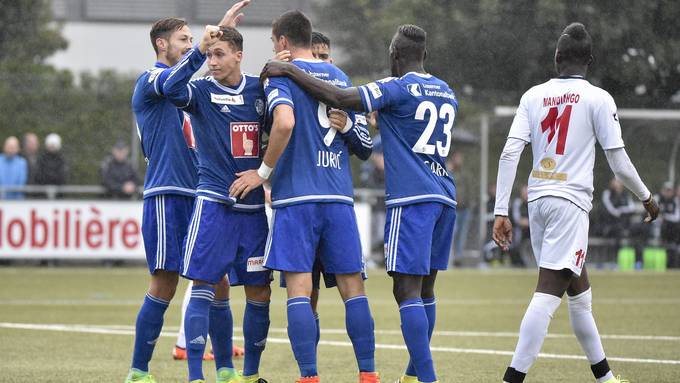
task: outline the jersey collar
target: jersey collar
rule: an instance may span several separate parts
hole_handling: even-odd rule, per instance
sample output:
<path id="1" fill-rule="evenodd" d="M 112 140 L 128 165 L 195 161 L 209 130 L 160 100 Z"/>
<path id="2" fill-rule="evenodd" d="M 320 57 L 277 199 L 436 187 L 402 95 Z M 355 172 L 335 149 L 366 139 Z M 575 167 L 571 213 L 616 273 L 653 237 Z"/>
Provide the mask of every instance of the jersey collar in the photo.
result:
<path id="1" fill-rule="evenodd" d="M 241 81 L 238 87 L 237 88 L 233 88 L 225 86 L 221 84 L 211 76 L 210 79 L 217 87 L 229 93 L 234 94 L 240 94 L 243 90 L 245 86 L 246 82 L 246 77 L 248 77 L 242 71 L 241 76 Z"/>
<path id="2" fill-rule="evenodd" d="M 409 72 L 402 76 L 401 78 L 403 78 L 409 75 L 413 75 L 424 78 L 428 78 L 432 77 L 432 75 L 427 73 L 423 73 L 412 71 L 413 72 Z"/>
<path id="3" fill-rule="evenodd" d="M 323 62 L 322 60 L 318 59 L 311 59 L 297 58 L 292 60 L 293 62 L 297 61 L 311 63 L 319 63 Z"/>
<path id="4" fill-rule="evenodd" d="M 154 65 L 154 67 L 159 68 L 169 68 L 169 66 L 161 62 L 156 62 Z"/>
<path id="5" fill-rule="evenodd" d="M 567 75 L 565 76 L 558 76 L 557 79 L 575 79 L 586 80 L 584 76 L 576 75 Z"/>

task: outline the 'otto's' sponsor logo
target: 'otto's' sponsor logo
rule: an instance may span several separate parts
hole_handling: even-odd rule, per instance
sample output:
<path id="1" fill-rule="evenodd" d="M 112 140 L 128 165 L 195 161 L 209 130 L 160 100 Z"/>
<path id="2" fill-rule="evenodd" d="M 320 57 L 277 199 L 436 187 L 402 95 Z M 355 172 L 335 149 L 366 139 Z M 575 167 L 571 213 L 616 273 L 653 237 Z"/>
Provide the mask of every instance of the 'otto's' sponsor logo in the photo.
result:
<path id="1" fill-rule="evenodd" d="M 231 146 L 231 152 L 234 158 L 259 158 L 260 142 L 260 137 L 259 133 L 260 129 L 260 124 L 257 122 L 233 122 L 230 124 Z"/>
<path id="2" fill-rule="evenodd" d="M 17 249 L 44 250 L 51 249 L 74 250 L 134 249 L 140 244 L 141 236 L 139 224 L 135 218 L 115 218 L 103 216 L 101 211 L 92 205 L 89 209 L 71 208 L 58 208 L 47 210 L 32 208 L 28 211 L 28 215 L 14 216 L 9 215 L 5 210 L 0 209 L 0 249 Z"/>

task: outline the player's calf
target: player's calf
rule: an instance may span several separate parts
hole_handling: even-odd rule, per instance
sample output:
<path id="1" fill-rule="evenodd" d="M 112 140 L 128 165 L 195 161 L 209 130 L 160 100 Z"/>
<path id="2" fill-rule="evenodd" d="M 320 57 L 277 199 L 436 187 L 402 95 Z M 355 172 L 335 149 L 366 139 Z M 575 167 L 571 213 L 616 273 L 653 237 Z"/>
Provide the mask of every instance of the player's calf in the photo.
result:
<path id="1" fill-rule="evenodd" d="M 245 286 L 245 291 L 247 299 L 243 322 L 243 329 L 245 345 L 245 356 L 243 373 L 245 381 L 250 380 L 256 382 L 259 377 L 259 368 L 261 356 L 265 348 L 270 324 L 269 309 L 271 293 L 271 289 L 268 284 L 263 286 Z"/>

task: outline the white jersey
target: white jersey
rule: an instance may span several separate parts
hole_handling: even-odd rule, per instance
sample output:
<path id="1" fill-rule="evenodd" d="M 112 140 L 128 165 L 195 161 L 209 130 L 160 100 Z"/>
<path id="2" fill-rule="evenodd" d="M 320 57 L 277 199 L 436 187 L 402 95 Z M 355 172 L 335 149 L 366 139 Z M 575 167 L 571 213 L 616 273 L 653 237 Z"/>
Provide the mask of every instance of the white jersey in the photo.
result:
<path id="1" fill-rule="evenodd" d="M 595 141 L 598 141 L 604 150 L 620 148 L 624 147 L 615 102 L 609 93 L 602 89 L 592 85 L 582 77 L 563 77 L 553 79 L 529 89 L 522 97 L 511 127 L 508 137 L 519 139 L 531 144 L 533 155 L 533 166 L 528 183 L 529 202 L 545 196 L 553 196 L 566 198 L 587 212 L 592 209 L 593 179 L 593 170 L 595 159 Z"/>

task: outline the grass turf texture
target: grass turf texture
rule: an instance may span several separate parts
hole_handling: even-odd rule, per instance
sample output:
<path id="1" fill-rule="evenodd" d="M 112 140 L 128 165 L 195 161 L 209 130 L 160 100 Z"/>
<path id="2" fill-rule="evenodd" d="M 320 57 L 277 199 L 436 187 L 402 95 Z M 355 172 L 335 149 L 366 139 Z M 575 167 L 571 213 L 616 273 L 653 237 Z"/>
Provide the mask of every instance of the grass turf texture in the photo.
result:
<path id="1" fill-rule="evenodd" d="M 142 268 L 5 268 L 0 268 L 0 350 L 1 382 L 122 382 L 129 367 L 133 342 L 132 327 L 148 282 L 147 272 Z M 513 351 L 519 324 L 535 284 L 536 274 L 529 271 L 469 271 L 442 272 L 438 279 L 438 321 L 432 345 L 444 349 L 433 353 L 440 382 L 499 382 L 511 356 L 462 352 L 458 349 Z M 592 272 L 591 277 L 594 294 L 594 310 L 601 334 L 667 336 L 676 337 L 669 339 L 625 339 L 605 338 L 604 343 L 608 357 L 680 360 L 680 276 L 677 272 L 659 273 L 632 273 Z M 384 382 L 391 383 L 402 373 L 408 358 L 399 329 L 399 316 L 391 295 L 391 281 L 383 272 L 373 271 L 367 283 L 367 290 L 376 325 L 377 365 Z M 320 377 L 326 382 L 357 382 L 356 364 L 344 330 L 344 309 L 336 290 L 322 290 L 320 307 L 322 334 L 318 353 Z M 285 292 L 273 284 L 270 339 L 262 360 L 261 373 L 270 383 L 293 382 L 298 372 L 286 335 Z M 166 313 L 164 333 L 157 345 L 150 369 L 159 382 L 186 382 L 186 363 L 172 360 L 171 353 L 180 316 L 180 304 L 186 281 L 181 281 L 177 296 Z M 594 382 L 588 364 L 585 360 L 539 358 L 525 382 Z M 613 371 L 634 382 L 680 382 L 680 365 L 610 361 Z M 571 333 L 565 298 L 548 331 L 559 336 L 547 338 L 541 352 L 564 355 L 584 355 Z M 233 288 L 231 304 L 235 319 L 235 335 L 239 336 L 244 303 L 242 288 Z M 64 331 L 9 328 L 11 323 L 91 326 L 84 329 L 78 326 L 66 327 Z M 207 381 L 214 381 L 213 363 L 207 361 L 204 365 Z M 116 334 L 83 332 L 94 329 Z M 237 369 L 243 365 L 241 359 L 236 361 Z M 467 332 L 489 332 L 493 334 L 476 334 Z M 465 334 L 454 334 L 445 332 L 458 331 Z"/>

